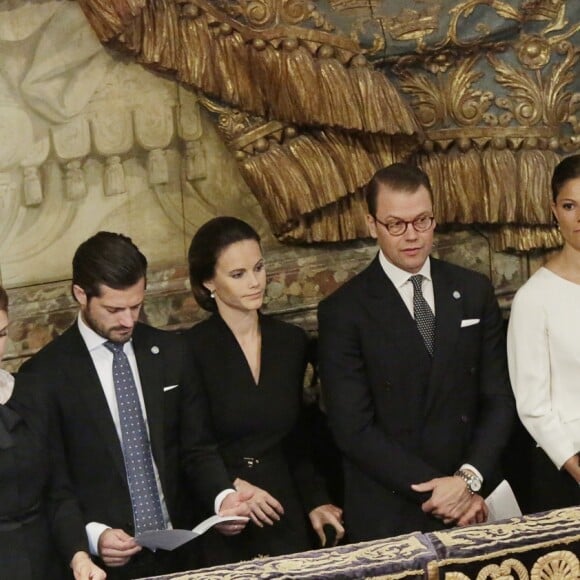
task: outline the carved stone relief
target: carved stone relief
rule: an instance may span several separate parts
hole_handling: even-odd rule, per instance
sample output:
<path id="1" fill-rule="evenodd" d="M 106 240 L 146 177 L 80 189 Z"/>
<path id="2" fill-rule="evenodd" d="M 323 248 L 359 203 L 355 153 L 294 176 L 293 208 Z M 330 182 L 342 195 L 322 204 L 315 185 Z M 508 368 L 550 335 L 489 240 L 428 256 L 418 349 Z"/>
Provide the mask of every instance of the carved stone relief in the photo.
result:
<path id="1" fill-rule="evenodd" d="M 248 219 L 268 238 L 269 231 L 255 198 L 251 196 L 233 161 L 199 103 L 196 94 L 181 88 L 175 81 L 162 78 L 121 57 L 112 55 L 100 44 L 77 3 L 60 0 L 32 4 L 23 0 L 0 12 L 0 46 L 3 62 L 0 78 L 0 278 L 8 287 L 69 277 L 72 252 L 81 241 L 102 228 L 121 232 L 133 237 L 153 264 L 168 264 L 183 260 L 191 235 L 200 224 L 218 213 L 229 213 Z"/>

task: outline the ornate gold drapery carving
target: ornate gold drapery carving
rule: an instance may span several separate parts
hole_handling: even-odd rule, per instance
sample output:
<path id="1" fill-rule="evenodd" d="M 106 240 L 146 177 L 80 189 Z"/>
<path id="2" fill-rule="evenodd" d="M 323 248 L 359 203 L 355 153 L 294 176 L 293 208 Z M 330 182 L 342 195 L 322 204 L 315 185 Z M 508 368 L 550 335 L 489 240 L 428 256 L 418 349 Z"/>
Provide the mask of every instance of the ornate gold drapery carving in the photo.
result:
<path id="1" fill-rule="evenodd" d="M 367 236 L 361 189 L 378 167 L 397 160 L 413 158 L 429 172 L 438 193 L 437 222 L 485 225 L 496 249 L 552 247 L 561 241 L 550 220 L 548 178 L 561 155 L 580 148 L 578 70 L 579 3 L 567 0 L 394 0 L 389 2 L 346 0 L 319 3 L 296 0 L 78 0 L 101 40 L 135 55 L 140 62 L 175 75 L 180 81 L 204 93 L 204 105 L 215 114 L 224 139 L 236 156 L 241 172 L 262 206 L 275 234 L 281 239 L 311 242 L 344 240 Z"/>

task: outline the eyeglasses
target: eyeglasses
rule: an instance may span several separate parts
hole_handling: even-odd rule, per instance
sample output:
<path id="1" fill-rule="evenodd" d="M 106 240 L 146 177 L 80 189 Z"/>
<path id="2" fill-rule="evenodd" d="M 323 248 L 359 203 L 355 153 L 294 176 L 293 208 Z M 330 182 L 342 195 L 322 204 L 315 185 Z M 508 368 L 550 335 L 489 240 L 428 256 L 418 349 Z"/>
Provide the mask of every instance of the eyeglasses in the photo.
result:
<path id="1" fill-rule="evenodd" d="M 427 232 L 433 225 L 435 217 L 427 215 L 425 216 L 420 216 L 410 221 L 401 220 L 399 219 L 387 222 L 383 222 L 374 216 L 374 220 L 386 228 L 389 234 L 396 236 L 401 236 L 406 232 L 409 224 L 412 224 L 416 232 Z"/>

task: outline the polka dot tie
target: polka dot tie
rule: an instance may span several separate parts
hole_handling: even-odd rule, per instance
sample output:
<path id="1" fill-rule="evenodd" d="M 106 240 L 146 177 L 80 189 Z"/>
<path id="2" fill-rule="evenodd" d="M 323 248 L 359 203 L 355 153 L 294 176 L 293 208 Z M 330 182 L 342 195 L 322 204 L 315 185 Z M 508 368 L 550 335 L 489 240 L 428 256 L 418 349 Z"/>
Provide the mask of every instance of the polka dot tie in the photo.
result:
<path id="1" fill-rule="evenodd" d="M 135 535 L 148 530 L 157 530 L 165 528 L 164 519 L 153 467 L 152 455 L 147 431 L 132 371 L 126 355 L 123 350 L 123 344 L 107 341 L 104 346 L 113 353 L 113 378 L 119 413 L 122 439 L 122 447 L 132 506 L 135 525 Z"/>
<path id="2" fill-rule="evenodd" d="M 419 274 L 409 278 L 413 286 L 414 292 L 413 299 L 414 317 L 419 331 L 422 337 L 430 356 L 433 356 L 434 335 L 435 327 L 435 317 L 429 305 L 423 296 L 422 291 L 422 281 L 424 277 Z"/>

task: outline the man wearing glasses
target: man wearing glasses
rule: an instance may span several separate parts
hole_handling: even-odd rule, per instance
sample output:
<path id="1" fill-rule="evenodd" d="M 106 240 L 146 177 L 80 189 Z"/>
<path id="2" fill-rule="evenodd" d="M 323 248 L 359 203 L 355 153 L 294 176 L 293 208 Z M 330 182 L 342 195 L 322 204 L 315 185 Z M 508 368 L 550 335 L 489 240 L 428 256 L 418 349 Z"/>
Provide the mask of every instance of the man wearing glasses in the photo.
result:
<path id="1" fill-rule="evenodd" d="M 319 304 L 320 373 L 330 424 L 345 463 L 345 523 L 350 541 L 370 540 L 419 530 L 428 531 L 485 521 L 488 513 L 483 498 L 499 481 L 499 460 L 512 426 L 514 407 L 507 371 L 503 323 L 492 285 L 484 275 L 430 257 L 434 234 L 433 196 L 428 177 L 414 165 L 394 164 L 378 171 L 367 186 L 368 223 L 371 236 L 377 240 L 380 249 L 372 264 Z"/>

